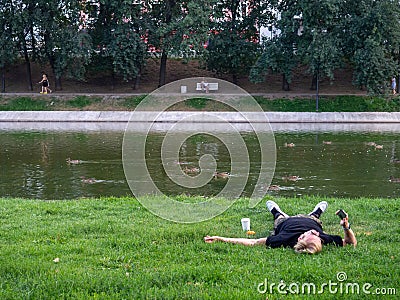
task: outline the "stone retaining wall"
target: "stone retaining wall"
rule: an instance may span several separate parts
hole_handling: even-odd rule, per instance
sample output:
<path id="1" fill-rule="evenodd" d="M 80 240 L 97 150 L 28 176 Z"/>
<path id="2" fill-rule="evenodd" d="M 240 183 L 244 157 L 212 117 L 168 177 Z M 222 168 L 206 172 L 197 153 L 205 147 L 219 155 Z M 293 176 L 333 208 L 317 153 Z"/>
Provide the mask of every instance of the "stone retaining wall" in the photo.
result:
<path id="1" fill-rule="evenodd" d="M 36 112 L 28 111 L 0 111 L 0 122 L 129 122 L 153 122 L 154 119 L 158 123 L 168 122 L 175 123 L 191 116 L 195 116 L 195 122 L 217 122 L 227 121 L 233 123 L 245 123 L 247 118 L 254 122 L 265 122 L 267 117 L 270 123 L 400 123 L 400 112 L 387 113 L 385 112 L 373 113 L 369 112 L 365 113 L 355 112 L 326 112 L 314 113 L 310 112 L 306 113 L 290 112 L 269 112 L 261 113 L 247 112 L 243 113 L 233 112 L 191 112 L 171 111 L 159 113 L 155 112 L 144 112 L 110 111 L 40 111 Z M 187 122 L 193 122 L 193 119 Z"/>

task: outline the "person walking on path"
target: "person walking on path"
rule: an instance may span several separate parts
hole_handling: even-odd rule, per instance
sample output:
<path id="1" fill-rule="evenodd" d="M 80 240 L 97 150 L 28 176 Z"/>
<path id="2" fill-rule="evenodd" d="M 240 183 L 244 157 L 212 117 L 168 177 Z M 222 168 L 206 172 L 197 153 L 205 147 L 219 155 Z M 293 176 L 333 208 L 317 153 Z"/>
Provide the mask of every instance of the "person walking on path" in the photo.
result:
<path id="1" fill-rule="evenodd" d="M 203 238 L 206 243 L 211 243 L 219 241 L 227 243 L 240 244 L 245 246 L 264 245 L 271 248 L 284 247 L 291 247 L 298 253 L 304 253 L 315 254 L 322 251 L 322 246 L 330 244 L 337 246 L 351 245 L 356 246 L 357 241 L 348 221 L 348 215 L 345 213 L 339 224 L 343 227 L 344 233 L 344 238 L 337 235 L 326 234 L 322 228 L 322 223 L 320 219 L 321 214 L 327 209 L 328 204 L 325 200 L 317 204 L 312 212 L 307 215 L 302 215 L 290 216 L 283 212 L 278 205 L 273 201 L 269 200 L 266 204 L 268 209 L 274 217 L 274 230 L 273 234 L 265 238 L 252 239 L 242 238 L 235 238 L 216 236 L 207 236 Z"/>
<path id="2" fill-rule="evenodd" d="M 38 83 L 42 85 L 41 92 L 39 93 L 43 94 L 52 93 L 52 91 L 49 87 L 49 82 L 46 74 L 43 73 L 42 78 L 42 80 Z"/>

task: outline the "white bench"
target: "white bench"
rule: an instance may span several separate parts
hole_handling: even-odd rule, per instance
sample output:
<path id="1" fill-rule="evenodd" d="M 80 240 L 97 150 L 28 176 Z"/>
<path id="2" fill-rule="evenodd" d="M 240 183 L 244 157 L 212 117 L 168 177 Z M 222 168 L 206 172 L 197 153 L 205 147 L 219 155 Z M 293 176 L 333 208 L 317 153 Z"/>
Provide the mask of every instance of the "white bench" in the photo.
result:
<path id="1" fill-rule="evenodd" d="M 208 91 L 217 91 L 218 89 L 218 83 L 207 83 L 208 87 Z M 204 87 L 203 88 L 202 83 L 197 83 L 196 87 L 196 91 L 206 91 L 206 87 Z"/>

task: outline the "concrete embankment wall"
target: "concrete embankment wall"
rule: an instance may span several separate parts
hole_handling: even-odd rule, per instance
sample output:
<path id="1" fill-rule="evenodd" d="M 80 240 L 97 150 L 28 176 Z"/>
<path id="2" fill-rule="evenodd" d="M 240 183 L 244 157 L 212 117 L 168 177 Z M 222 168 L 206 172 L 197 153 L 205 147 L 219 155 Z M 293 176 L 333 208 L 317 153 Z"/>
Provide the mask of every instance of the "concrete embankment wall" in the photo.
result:
<path id="1" fill-rule="evenodd" d="M 155 112 L 139 112 L 115 111 L 40 111 L 36 112 L 30 111 L 2 111 L 0 114 L 0 122 L 125 122 L 139 122 L 174 123 L 178 121 L 182 122 L 202 122 L 209 123 L 216 122 L 245 123 L 248 119 L 253 122 L 288 123 L 400 123 L 400 112 L 394 112 L 390 113 L 382 112 L 377 113 L 373 112 L 304 112 L 300 113 L 296 112 L 246 112 L 242 113 L 236 112 L 193 112 L 171 111 L 159 113 Z"/>

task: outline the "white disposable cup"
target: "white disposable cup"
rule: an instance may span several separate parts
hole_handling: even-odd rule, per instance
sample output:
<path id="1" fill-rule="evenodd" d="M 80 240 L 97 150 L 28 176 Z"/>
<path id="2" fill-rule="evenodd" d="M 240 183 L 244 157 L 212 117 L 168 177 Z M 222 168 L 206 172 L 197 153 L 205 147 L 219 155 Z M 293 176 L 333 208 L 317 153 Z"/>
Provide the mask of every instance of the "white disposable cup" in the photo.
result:
<path id="1" fill-rule="evenodd" d="M 241 221 L 243 231 L 249 231 L 250 229 L 250 219 L 248 218 L 242 218 Z"/>

